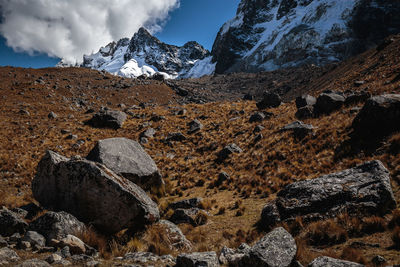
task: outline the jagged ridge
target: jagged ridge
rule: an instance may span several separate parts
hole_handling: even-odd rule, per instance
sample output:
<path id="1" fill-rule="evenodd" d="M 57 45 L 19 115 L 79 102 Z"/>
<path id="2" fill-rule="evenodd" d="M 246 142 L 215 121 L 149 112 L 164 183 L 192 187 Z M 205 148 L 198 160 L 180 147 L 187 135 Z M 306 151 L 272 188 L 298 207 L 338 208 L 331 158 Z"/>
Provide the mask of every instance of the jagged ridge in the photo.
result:
<path id="1" fill-rule="evenodd" d="M 90 55 L 85 55 L 82 66 L 106 71 L 126 77 L 137 77 L 141 75 L 151 76 L 157 72 L 162 73 L 166 78 L 188 77 L 197 77 L 206 74 L 211 74 L 213 70 L 211 62 L 210 52 L 196 42 L 192 41 L 187 43 L 181 47 L 164 43 L 153 36 L 144 28 L 140 28 L 138 32 L 130 40 L 126 38 L 119 40 L 117 43 L 113 42 L 102 48 L 97 53 Z"/>

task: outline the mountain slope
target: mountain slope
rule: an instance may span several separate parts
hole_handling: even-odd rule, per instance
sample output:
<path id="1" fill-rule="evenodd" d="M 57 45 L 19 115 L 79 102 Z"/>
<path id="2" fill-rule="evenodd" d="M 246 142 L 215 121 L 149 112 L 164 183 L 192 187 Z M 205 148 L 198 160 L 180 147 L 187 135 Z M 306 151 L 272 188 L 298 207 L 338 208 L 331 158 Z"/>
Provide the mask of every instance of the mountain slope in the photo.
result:
<path id="1" fill-rule="evenodd" d="M 213 62 L 217 62 L 216 67 L 216 73 L 244 71 L 253 72 L 263 70 L 273 70 L 284 67 L 298 66 L 304 64 L 323 64 L 342 60 L 359 53 L 376 44 L 386 36 L 400 31 L 400 1 L 350 0 L 346 1 L 338 0 L 242 0 L 238 8 L 236 16 L 221 27 L 212 49 Z"/>
<path id="2" fill-rule="evenodd" d="M 180 47 L 163 43 L 155 37 L 150 34 L 146 29 L 142 28 L 130 39 L 125 38 L 118 41 L 117 43 L 113 42 L 102 48 L 97 53 L 90 55 L 85 55 L 82 66 L 100 70 L 105 70 L 111 73 L 131 78 L 143 75 L 150 76 L 158 72 L 162 73 L 165 77 L 170 78 L 200 77 L 201 75 L 211 74 L 214 70 L 209 52 L 196 42 L 189 42 Z"/>

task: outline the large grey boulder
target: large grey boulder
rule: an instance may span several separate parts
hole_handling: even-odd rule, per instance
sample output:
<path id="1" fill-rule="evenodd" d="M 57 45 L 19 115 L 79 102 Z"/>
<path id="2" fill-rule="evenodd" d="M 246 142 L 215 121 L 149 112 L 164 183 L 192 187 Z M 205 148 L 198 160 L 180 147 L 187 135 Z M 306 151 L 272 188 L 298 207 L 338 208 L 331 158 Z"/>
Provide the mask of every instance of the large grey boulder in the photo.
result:
<path id="1" fill-rule="evenodd" d="M 17 233 L 24 234 L 28 226 L 28 224 L 15 213 L 11 211 L 4 207 L 0 210 L 0 235 L 3 236 L 10 236 L 14 234 L 15 233 Z"/>
<path id="2" fill-rule="evenodd" d="M 317 101 L 315 105 L 315 111 L 319 114 L 328 114 L 339 109 L 344 105 L 345 99 L 343 96 L 333 92 L 329 92 L 331 93 L 322 93 L 322 94 L 318 96 Z"/>
<path id="3" fill-rule="evenodd" d="M 400 94 L 388 94 L 386 95 L 376 96 L 369 99 L 353 121 L 352 126 L 357 137 L 372 138 L 383 137 L 392 133 L 400 130 Z"/>
<path id="4" fill-rule="evenodd" d="M 314 179 L 292 183 L 277 193 L 276 199 L 268 203 L 263 209 L 261 217 L 261 223 L 266 226 L 274 225 L 278 222 L 292 220 L 299 216 L 306 220 L 320 219 L 334 216 L 343 212 L 354 215 L 359 214 L 363 216 L 372 215 L 381 215 L 389 212 L 396 207 L 396 204 L 390 182 L 390 177 L 389 172 L 380 161 L 375 160 L 360 165 L 356 167 L 339 172 L 322 176 Z"/>
<path id="5" fill-rule="evenodd" d="M 50 211 L 34 220 L 29 226 L 30 231 L 36 231 L 45 237 L 48 243 L 53 239 L 60 240 L 70 234 L 75 234 L 79 232 L 84 231 L 85 225 L 72 215 L 66 212 L 54 212 Z"/>
<path id="6" fill-rule="evenodd" d="M 259 109 L 274 108 L 275 108 L 280 106 L 282 102 L 280 97 L 278 94 L 269 92 L 264 92 L 263 95 L 263 99 L 259 102 L 256 104 Z"/>
<path id="7" fill-rule="evenodd" d="M 62 210 L 71 213 L 83 222 L 88 223 L 105 232 L 114 233 L 126 228 L 136 229 L 155 222 L 159 220 L 159 212 L 157 206 L 146 194 L 140 187 L 128 180 L 119 176 L 101 164 L 78 158 L 69 159 L 51 151 L 47 151 L 46 155 L 39 162 L 36 175 L 32 182 L 32 188 L 33 196 L 45 207 L 52 210 Z"/>
<path id="8" fill-rule="evenodd" d="M 280 227 L 275 229 L 266 235 L 253 246 L 250 250 L 239 262 L 239 266 L 242 267 L 250 266 L 257 267 L 286 267 L 291 265 L 295 258 L 297 250 L 296 242 L 293 238 L 284 228 Z"/>
<path id="9" fill-rule="evenodd" d="M 342 260 L 337 259 L 325 256 L 323 256 L 315 259 L 307 266 L 310 267 L 364 267 L 365 265 L 360 264 L 353 262 Z"/>
<path id="10" fill-rule="evenodd" d="M 220 266 L 218 261 L 217 254 L 214 252 L 193 252 L 195 253 L 184 254 L 180 254 L 177 258 L 176 267 L 216 267 Z"/>
<path id="11" fill-rule="evenodd" d="M 164 183 L 160 173 L 153 159 L 149 156 L 138 142 L 125 138 L 111 138 L 98 141 L 96 145 L 88 155 L 87 159 L 103 164 L 108 168 L 131 181 L 146 190 L 148 190 L 154 187 L 161 187 Z"/>
<path id="12" fill-rule="evenodd" d="M 104 109 L 93 115 L 93 117 L 85 123 L 95 128 L 105 128 L 118 129 L 122 127 L 127 117 L 127 116 L 124 112 L 120 111 L 112 110 L 104 110 Z"/>

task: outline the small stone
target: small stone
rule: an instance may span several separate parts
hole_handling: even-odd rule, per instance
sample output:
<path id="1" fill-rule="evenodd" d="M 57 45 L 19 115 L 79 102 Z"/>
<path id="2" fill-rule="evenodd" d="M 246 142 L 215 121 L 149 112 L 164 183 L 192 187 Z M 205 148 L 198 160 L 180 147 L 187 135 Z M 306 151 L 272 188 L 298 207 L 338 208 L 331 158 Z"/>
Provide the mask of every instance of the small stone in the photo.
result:
<path id="1" fill-rule="evenodd" d="M 172 132 L 174 133 L 169 133 L 166 139 L 167 143 L 169 141 L 182 141 L 186 140 L 186 138 L 182 133 L 178 132 Z"/>
<path id="2" fill-rule="evenodd" d="M 31 244 L 29 242 L 25 241 L 22 241 L 20 242 L 18 247 L 23 250 L 27 250 L 27 249 L 31 248 Z"/>
<path id="3" fill-rule="evenodd" d="M 262 121 L 267 117 L 263 114 L 265 113 L 259 112 L 254 113 L 249 119 L 250 124 L 251 123 L 256 122 L 260 122 Z"/>
<path id="4" fill-rule="evenodd" d="M 199 121 L 196 119 L 188 123 L 189 129 L 188 133 L 190 134 L 198 131 L 202 129 L 203 127 L 203 126 L 200 121 Z"/>
<path id="5" fill-rule="evenodd" d="M 256 128 L 253 129 L 253 133 L 257 133 L 262 131 L 264 128 L 262 125 L 258 125 L 254 127 Z"/>
<path id="6" fill-rule="evenodd" d="M 46 261 L 50 264 L 54 263 L 55 262 L 63 260 L 61 259 L 63 258 L 59 255 L 54 253 L 52 254 L 46 258 Z"/>
<path id="7" fill-rule="evenodd" d="M 387 260 L 383 257 L 379 255 L 375 256 L 372 260 L 372 263 L 378 266 L 379 266 L 387 262 Z"/>
<path id="8" fill-rule="evenodd" d="M 48 118 L 51 119 L 56 119 L 58 116 L 56 113 L 52 112 L 51 111 L 48 115 Z"/>
<path id="9" fill-rule="evenodd" d="M 233 143 L 229 145 L 228 145 L 221 150 L 218 154 L 217 157 L 217 161 L 221 162 L 228 158 L 231 154 L 236 153 L 241 153 L 242 151 L 242 149 L 235 144 Z"/>

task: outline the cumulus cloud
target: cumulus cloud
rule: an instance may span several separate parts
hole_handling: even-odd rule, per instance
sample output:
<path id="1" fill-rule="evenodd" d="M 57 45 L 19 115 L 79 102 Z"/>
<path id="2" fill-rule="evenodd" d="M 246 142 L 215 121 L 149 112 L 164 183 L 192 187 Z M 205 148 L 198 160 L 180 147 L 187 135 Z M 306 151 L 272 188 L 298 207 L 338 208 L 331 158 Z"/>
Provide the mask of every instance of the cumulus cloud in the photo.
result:
<path id="1" fill-rule="evenodd" d="M 24 51 L 29 53 L 42 52 L 54 57 L 59 57 L 71 62 L 82 61 L 82 55 L 97 51 L 100 47 L 124 37 L 130 37 L 142 26 L 154 31 L 158 30 L 168 16 L 169 11 L 179 6 L 179 0 L 0 0 L 0 34 L 6 38 L 7 45 L 18 51 Z"/>

